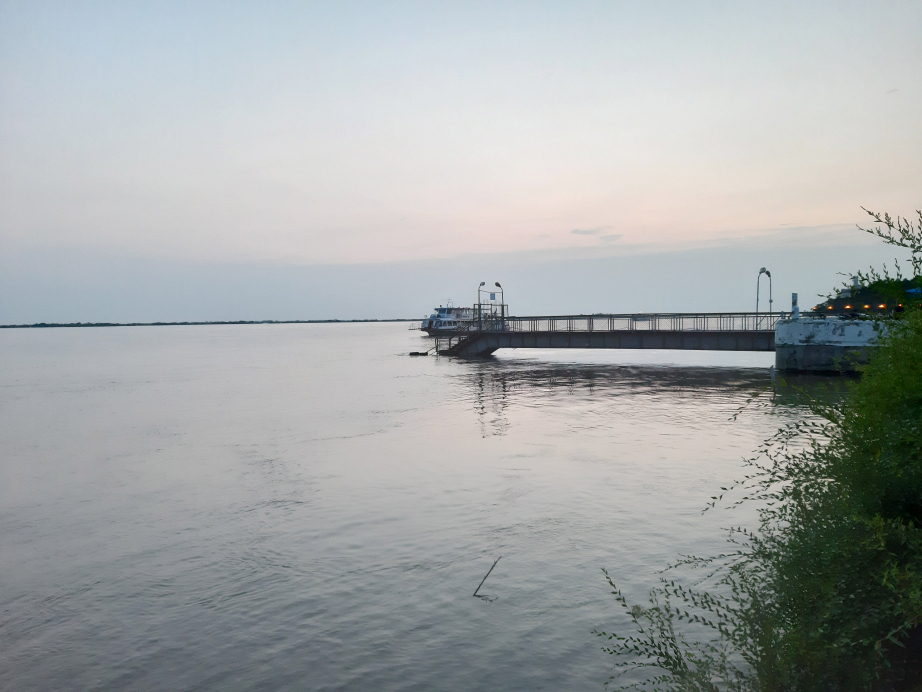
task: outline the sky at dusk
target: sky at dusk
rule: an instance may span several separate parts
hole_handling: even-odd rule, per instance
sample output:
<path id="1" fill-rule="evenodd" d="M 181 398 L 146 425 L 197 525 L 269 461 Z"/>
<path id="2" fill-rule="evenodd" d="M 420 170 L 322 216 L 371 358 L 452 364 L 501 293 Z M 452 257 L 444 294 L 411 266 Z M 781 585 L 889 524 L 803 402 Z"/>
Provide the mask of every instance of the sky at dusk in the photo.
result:
<path id="1" fill-rule="evenodd" d="M 513 266 L 696 252 L 714 248 L 772 248 L 765 238 L 784 238 L 786 246 L 829 246 L 827 231 L 865 221 L 862 206 L 907 216 L 922 205 L 922 2 L 355 3 L 203 2 L 0 2 L 0 246 L 8 269 L 0 297 L 0 319 L 44 320 L 56 294 L 35 297 L 44 285 L 62 293 L 106 279 L 107 266 L 174 267 L 137 275 L 154 286 L 178 267 L 238 267 L 260 291 L 274 268 L 380 267 L 371 271 L 350 268 L 348 317 L 391 316 L 355 314 L 362 295 L 380 292 L 381 268 L 445 267 L 443 276 L 477 285 L 475 255 L 499 275 Z M 844 271 L 866 267 L 866 245 L 848 240 L 852 255 L 837 255 Z M 430 271 L 419 303 L 429 305 L 449 289 Z M 100 312 L 89 297 L 66 314 L 74 319 Z M 306 303 L 288 318 L 321 317 Z M 69 268 L 39 282 L 55 263 Z M 416 301 L 392 312 L 415 314 Z M 149 290 L 126 281 L 126 293 Z M 191 308 L 175 297 L 175 313 Z"/>

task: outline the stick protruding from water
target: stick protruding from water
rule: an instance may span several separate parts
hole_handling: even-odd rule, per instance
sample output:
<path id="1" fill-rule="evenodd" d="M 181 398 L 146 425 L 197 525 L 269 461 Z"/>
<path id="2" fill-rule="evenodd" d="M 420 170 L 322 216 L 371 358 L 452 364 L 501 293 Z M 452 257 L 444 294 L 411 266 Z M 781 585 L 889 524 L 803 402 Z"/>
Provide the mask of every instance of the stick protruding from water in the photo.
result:
<path id="1" fill-rule="evenodd" d="M 502 556 L 501 556 L 496 559 L 491 567 L 483 579 L 480 583 L 477 588 L 473 594 L 473 596 L 477 596 L 479 590 L 487 578 Z"/>

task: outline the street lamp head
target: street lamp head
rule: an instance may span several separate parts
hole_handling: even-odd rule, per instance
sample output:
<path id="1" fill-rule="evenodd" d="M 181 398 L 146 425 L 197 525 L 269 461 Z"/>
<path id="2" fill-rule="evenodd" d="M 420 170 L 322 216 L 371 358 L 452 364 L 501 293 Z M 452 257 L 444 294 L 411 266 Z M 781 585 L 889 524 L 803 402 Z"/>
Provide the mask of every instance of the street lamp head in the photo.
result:
<path id="1" fill-rule="evenodd" d="M 770 271 L 766 270 L 765 273 L 768 278 L 771 278 L 771 274 Z"/>
<path id="2" fill-rule="evenodd" d="M 485 281 L 483 281 L 479 283 L 481 287 L 485 285 Z"/>
<path id="3" fill-rule="evenodd" d="M 767 272 L 767 271 L 766 267 L 762 267 L 759 272 L 759 276 L 760 275 Z"/>
<path id="4" fill-rule="evenodd" d="M 500 283 L 499 282 L 495 282 L 495 286 L 502 288 Z"/>

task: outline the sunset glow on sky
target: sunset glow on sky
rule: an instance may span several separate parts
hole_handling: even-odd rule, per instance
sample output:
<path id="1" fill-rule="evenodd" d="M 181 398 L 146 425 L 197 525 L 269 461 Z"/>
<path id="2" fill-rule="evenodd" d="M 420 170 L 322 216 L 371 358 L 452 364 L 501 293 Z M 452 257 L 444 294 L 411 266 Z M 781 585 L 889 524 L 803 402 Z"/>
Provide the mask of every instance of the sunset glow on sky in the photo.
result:
<path id="1" fill-rule="evenodd" d="M 0 236 L 7 247 L 99 247 L 155 257 L 324 263 L 381 262 L 491 252 L 651 243 L 660 246 L 785 228 L 854 222 L 862 205 L 908 214 L 919 205 L 922 182 L 922 7 L 917 3 L 328 3 L 77 3 L 3 3 L 0 12 Z"/>

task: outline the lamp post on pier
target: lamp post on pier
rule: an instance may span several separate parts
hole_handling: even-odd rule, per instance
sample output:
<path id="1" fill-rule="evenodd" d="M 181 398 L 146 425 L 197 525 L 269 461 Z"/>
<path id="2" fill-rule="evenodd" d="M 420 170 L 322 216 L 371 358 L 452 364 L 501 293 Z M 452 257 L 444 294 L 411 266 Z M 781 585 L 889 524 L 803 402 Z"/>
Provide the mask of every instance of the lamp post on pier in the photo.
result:
<path id="1" fill-rule="evenodd" d="M 481 293 L 485 285 L 485 281 L 481 281 L 478 288 L 477 305 L 476 307 L 477 311 L 478 329 L 481 330 L 482 328 L 482 308 Z"/>
<path id="2" fill-rule="evenodd" d="M 505 318 L 505 307 L 503 289 L 499 282 L 495 282 L 495 286 L 499 288 L 501 296 L 500 298 L 501 304 L 501 318 L 504 322 Z"/>
<path id="3" fill-rule="evenodd" d="M 773 308 L 772 305 L 772 283 L 770 271 L 765 268 L 767 267 L 762 267 L 757 278 L 757 293 L 756 316 L 758 321 L 759 307 L 759 292 L 761 276 L 764 274 L 769 278 L 769 316 L 771 316 Z"/>

